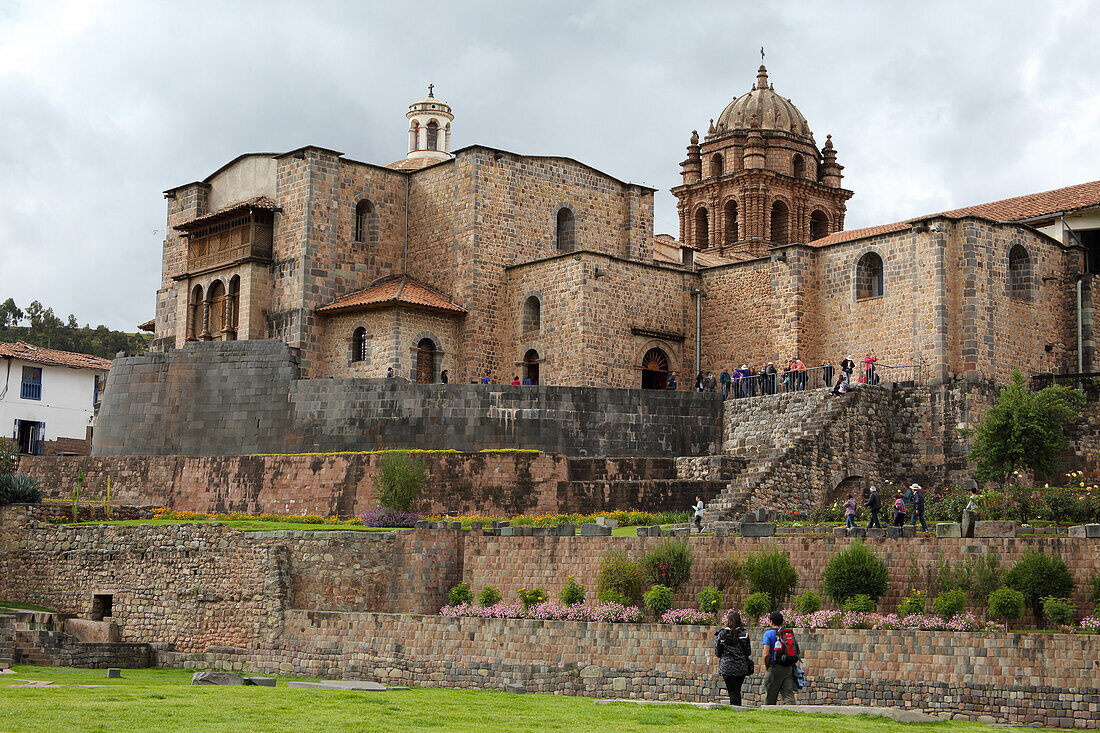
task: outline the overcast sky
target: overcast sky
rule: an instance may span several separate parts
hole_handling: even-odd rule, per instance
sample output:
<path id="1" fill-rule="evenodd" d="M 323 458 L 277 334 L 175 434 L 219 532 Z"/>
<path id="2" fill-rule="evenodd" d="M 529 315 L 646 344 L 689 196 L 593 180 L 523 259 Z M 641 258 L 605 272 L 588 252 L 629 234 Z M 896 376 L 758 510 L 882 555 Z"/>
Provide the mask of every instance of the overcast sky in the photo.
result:
<path id="1" fill-rule="evenodd" d="M 165 225 L 164 189 L 204 177 L 242 152 L 288 150 L 310 143 L 335 149 L 354 159 L 383 164 L 405 156 L 406 110 L 432 83 L 455 112 L 453 148 L 479 143 L 522 153 L 572 156 L 619 178 L 656 187 L 656 230 L 678 235 L 674 187 L 692 128 L 703 131 L 731 100 L 750 89 L 765 45 L 771 83 L 805 115 L 820 145 L 831 132 L 849 189 L 848 229 L 980 202 L 1100 179 L 1100 3 L 1016 1 L 899 3 L 747 2 L 419 2 L 65 2 L 0 0 L 0 299 L 39 300 L 64 316 L 129 331 L 154 314 Z"/>

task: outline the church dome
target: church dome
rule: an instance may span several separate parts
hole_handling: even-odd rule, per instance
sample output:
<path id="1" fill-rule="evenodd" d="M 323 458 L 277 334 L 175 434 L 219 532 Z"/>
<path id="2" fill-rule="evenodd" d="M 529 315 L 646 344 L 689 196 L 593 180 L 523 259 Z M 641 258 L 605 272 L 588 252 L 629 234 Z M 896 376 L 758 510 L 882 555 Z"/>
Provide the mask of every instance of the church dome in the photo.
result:
<path id="1" fill-rule="evenodd" d="M 778 131 L 791 134 L 812 141 L 812 133 L 806 120 L 790 100 L 780 96 L 769 86 L 766 68 L 762 65 L 758 69 L 757 82 L 753 90 L 732 101 L 723 111 L 717 121 L 715 133 L 720 135 L 737 130 L 748 130 L 751 126 L 752 116 L 756 116 L 761 129 Z"/>

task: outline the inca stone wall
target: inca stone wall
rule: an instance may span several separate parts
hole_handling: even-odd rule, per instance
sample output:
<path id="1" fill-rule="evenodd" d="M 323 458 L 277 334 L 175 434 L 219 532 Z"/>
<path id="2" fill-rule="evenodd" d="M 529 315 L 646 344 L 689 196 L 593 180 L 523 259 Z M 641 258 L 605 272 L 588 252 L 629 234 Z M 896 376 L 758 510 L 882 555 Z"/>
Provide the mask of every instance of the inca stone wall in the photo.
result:
<path id="1" fill-rule="evenodd" d="M 217 667 L 247 671 L 380 680 L 386 684 L 501 689 L 507 684 L 521 684 L 530 692 L 625 698 L 726 703 L 728 699 L 713 654 L 713 627 L 433 617 L 368 613 L 289 611 L 280 643 L 257 648 L 196 654 L 161 653 L 160 664 L 173 667 Z M 1100 724 L 1100 635 L 958 633 L 821 629 L 796 631 L 805 661 L 809 686 L 797 696 L 800 703 L 914 708 L 954 718 L 1096 729 Z M 759 705 L 760 672 L 744 684 L 744 702 Z M 749 630 L 754 646 L 759 644 L 761 629 Z"/>
<path id="2" fill-rule="evenodd" d="M 352 379 L 298 379 L 297 366 L 284 343 L 274 341 L 188 343 L 183 349 L 116 360 L 109 376 L 93 442 L 92 455 L 225 455 L 349 451 L 395 448 L 478 450 L 489 448 L 525 448 L 572 455 L 700 455 L 716 451 L 720 443 L 720 397 L 704 394 L 566 387 L 513 387 L 509 385 L 407 385 L 395 380 L 376 382 Z"/>
<path id="3" fill-rule="evenodd" d="M 125 504 L 197 511 L 359 516 L 377 505 L 374 482 L 379 470 L 380 454 L 338 454 L 193 457 L 171 456 L 63 457 L 22 456 L 18 468 L 39 478 L 46 498 L 69 499 L 77 488 L 78 471 L 82 470 L 81 500 L 99 502 L 107 500 L 107 479 L 111 479 L 110 500 L 113 507 Z M 674 458 L 572 458 L 542 453 L 471 453 L 425 453 L 415 456 L 427 469 L 427 484 L 414 509 L 425 514 L 490 514 L 512 516 L 525 513 L 592 512 L 606 509 L 645 508 L 653 511 L 686 509 L 698 494 L 709 503 L 726 485 L 718 474 L 679 476 Z M 57 504 L 57 517 L 63 517 L 68 508 Z"/>

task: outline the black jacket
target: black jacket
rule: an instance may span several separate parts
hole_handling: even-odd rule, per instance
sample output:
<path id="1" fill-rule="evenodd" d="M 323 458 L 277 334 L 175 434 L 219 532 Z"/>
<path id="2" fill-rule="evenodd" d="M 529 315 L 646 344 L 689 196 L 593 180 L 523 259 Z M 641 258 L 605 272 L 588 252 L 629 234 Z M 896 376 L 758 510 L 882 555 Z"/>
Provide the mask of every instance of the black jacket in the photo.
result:
<path id="1" fill-rule="evenodd" d="M 728 627 L 724 627 L 716 633 L 716 653 L 720 657 L 719 668 L 719 674 L 726 676 L 747 676 L 749 672 L 749 662 L 751 651 L 749 638 L 747 632 L 743 629 L 732 630 Z"/>
<path id="2" fill-rule="evenodd" d="M 877 491 L 871 492 L 868 499 L 865 503 L 871 511 L 878 511 L 881 507 L 881 498 Z"/>

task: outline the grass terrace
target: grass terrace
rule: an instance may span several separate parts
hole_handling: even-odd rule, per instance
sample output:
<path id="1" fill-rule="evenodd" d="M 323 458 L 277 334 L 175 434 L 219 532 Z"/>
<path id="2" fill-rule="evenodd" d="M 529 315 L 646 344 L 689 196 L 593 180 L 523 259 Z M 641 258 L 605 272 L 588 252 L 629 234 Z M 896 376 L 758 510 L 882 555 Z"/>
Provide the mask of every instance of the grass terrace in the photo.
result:
<path id="1" fill-rule="evenodd" d="M 124 730 L 206 733 L 210 731 L 293 732 L 322 729 L 391 732 L 418 730 L 474 731 L 641 731 L 668 730 L 705 733 L 722 730 L 830 733 L 927 730 L 948 733 L 989 729 L 978 723 L 901 724 L 882 718 L 772 712 L 699 709 L 689 705 L 638 705 L 631 703 L 598 705 L 590 698 L 540 694 L 518 695 L 495 691 L 422 688 L 376 692 L 288 689 L 289 678 L 280 676 L 277 687 L 190 687 L 190 670 L 123 670 L 122 679 L 107 679 L 106 671 L 16 665 L 14 674 L 0 676 L 0 730 L 39 732 L 80 729 L 88 732 Z M 29 680 L 50 681 L 49 687 L 16 687 Z"/>

